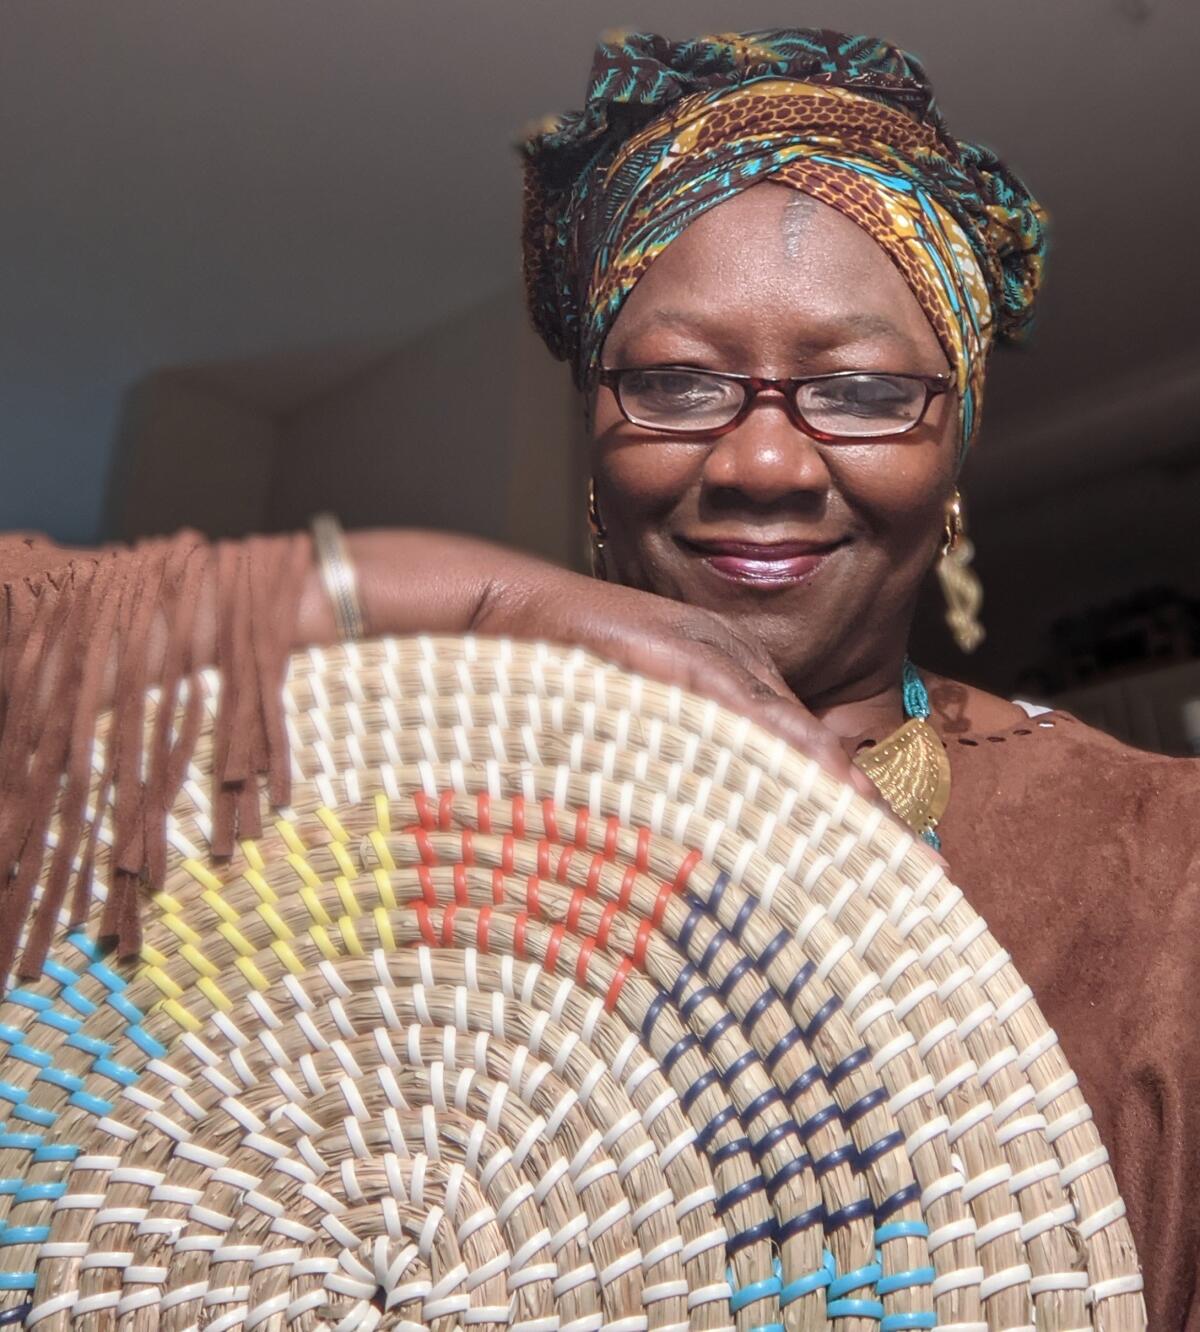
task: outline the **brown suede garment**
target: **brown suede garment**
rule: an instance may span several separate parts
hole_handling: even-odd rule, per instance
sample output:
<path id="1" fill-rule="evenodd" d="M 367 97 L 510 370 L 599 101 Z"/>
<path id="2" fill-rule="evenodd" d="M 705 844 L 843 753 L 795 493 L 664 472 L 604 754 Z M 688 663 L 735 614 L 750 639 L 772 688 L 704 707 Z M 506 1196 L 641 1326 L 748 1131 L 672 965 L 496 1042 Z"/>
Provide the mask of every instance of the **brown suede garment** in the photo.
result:
<path id="1" fill-rule="evenodd" d="M 1058 711 L 989 734 L 971 731 L 967 690 L 948 686 L 932 691 L 933 719 L 946 744 L 952 767 L 951 802 L 939 829 L 951 874 L 1028 983 L 1078 1077 L 1113 1165 L 1143 1267 L 1150 1332 L 1200 1332 L 1200 1201 L 1193 1189 L 1200 1180 L 1200 1015 L 1195 988 L 1200 977 L 1200 760 L 1169 758 L 1136 750 Z"/>

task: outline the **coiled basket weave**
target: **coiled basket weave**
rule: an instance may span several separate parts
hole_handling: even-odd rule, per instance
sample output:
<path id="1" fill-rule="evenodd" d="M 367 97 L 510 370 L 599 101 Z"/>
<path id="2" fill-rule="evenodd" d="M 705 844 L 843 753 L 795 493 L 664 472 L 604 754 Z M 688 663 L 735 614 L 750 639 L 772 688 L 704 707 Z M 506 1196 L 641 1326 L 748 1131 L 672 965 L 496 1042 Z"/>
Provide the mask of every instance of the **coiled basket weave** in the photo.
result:
<path id="1" fill-rule="evenodd" d="M 148 905 L 141 962 L 106 958 L 89 927 L 62 931 L 41 978 L 9 992 L 0 1012 L 0 1324 L 48 1329 L 509 1329 L 513 1332 L 638 1332 L 642 1329 L 1119 1329 L 1145 1327 L 1137 1260 L 1106 1155 L 1059 1045 L 1006 954 L 920 842 L 782 743 L 715 705 L 567 650 L 489 640 L 401 639 L 295 656 L 287 689 L 295 779 L 293 806 L 227 864 L 206 854 L 212 708 L 171 822 L 168 884 Z"/>

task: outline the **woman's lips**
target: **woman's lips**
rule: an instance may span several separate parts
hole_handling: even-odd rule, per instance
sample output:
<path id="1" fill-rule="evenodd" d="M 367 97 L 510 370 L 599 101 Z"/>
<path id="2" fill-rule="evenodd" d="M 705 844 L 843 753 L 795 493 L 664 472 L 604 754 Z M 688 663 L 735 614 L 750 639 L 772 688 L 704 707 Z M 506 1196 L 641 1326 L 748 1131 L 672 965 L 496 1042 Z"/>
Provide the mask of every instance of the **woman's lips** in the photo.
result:
<path id="1" fill-rule="evenodd" d="M 799 582 L 811 576 L 830 554 L 843 543 L 837 541 L 819 543 L 811 542 L 750 543 L 737 541 L 723 542 L 696 542 L 684 541 L 684 545 L 719 576 L 746 584 L 780 586 Z"/>

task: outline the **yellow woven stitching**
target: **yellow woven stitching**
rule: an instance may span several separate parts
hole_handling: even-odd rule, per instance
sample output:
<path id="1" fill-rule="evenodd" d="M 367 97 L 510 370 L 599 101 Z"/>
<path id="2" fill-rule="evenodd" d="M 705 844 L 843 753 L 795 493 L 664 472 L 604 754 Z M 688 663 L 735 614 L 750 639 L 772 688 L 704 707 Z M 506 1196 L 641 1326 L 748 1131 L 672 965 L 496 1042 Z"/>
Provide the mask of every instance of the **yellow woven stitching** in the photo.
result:
<path id="1" fill-rule="evenodd" d="M 335 886 L 347 916 L 356 917 L 362 915 L 362 909 L 347 878 L 339 875 L 335 880 Z"/>
<path id="2" fill-rule="evenodd" d="M 252 870 L 261 871 L 265 866 L 265 861 L 255 841 L 251 839 L 244 839 L 240 844 L 243 854 Z"/>
<path id="3" fill-rule="evenodd" d="M 224 1012 L 232 1011 L 233 1003 L 212 979 L 204 978 L 197 982 L 197 990 L 205 996 L 214 1007 Z"/>
<path id="4" fill-rule="evenodd" d="M 307 849 L 292 823 L 286 820 L 279 820 L 275 825 L 276 830 L 292 854 L 303 856 Z"/>
<path id="5" fill-rule="evenodd" d="M 270 945 L 271 949 L 291 974 L 298 976 L 303 975 L 305 969 L 287 941 L 277 940 Z"/>
<path id="6" fill-rule="evenodd" d="M 210 890 L 201 894 L 201 900 L 211 908 L 226 923 L 235 924 L 240 918 L 240 913 L 222 898 L 218 892 Z"/>
<path id="7" fill-rule="evenodd" d="M 330 938 L 325 928 L 321 926 L 314 926 L 309 934 L 327 960 L 337 960 L 340 955 L 339 951 Z"/>
<path id="8" fill-rule="evenodd" d="M 266 991 L 269 987 L 267 979 L 250 958 L 240 957 L 235 960 L 235 965 L 253 988 L 261 992 Z"/>
<path id="9" fill-rule="evenodd" d="M 390 807 L 389 801 L 384 793 L 380 792 L 375 795 L 374 802 L 377 823 L 380 832 L 387 835 L 391 830 Z"/>
<path id="10" fill-rule="evenodd" d="M 244 875 L 245 881 L 252 886 L 263 902 L 274 904 L 279 901 L 279 895 L 269 884 L 260 872 L 256 869 L 248 869 Z"/>
<path id="11" fill-rule="evenodd" d="M 387 910 L 382 907 L 376 907 L 373 912 L 376 929 L 385 947 L 390 950 L 396 949 L 396 942 Z"/>
<path id="12" fill-rule="evenodd" d="M 222 881 L 207 867 L 193 858 L 187 858 L 182 863 L 184 869 L 199 883 L 206 889 L 219 893 L 223 886 Z"/>
<path id="13" fill-rule="evenodd" d="M 396 864 L 382 833 L 378 831 L 372 831 L 369 835 L 369 840 L 382 866 L 389 871 L 397 868 Z"/>
<path id="14" fill-rule="evenodd" d="M 153 895 L 151 900 L 163 913 L 174 913 L 183 909 L 183 904 L 175 897 L 163 891 Z"/>
<path id="15" fill-rule="evenodd" d="M 220 969 L 196 947 L 189 943 L 180 948 L 180 956 L 192 966 L 194 970 L 203 977 L 211 979 L 217 977 L 220 973 Z"/>
<path id="16" fill-rule="evenodd" d="M 397 902 L 388 872 L 383 869 L 375 869 L 373 875 L 381 902 L 387 907 L 393 909 L 397 908 Z"/>
<path id="17" fill-rule="evenodd" d="M 186 945 L 195 945 L 201 942 L 202 936 L 180 917 L 174 914 L 165 914 L 162 918 L 162 923 Z"/>
<path id="18" fill-rule="evenodd" d="M 290 940 L 294 938 L 294 933 L 271 904 L 264 902 L 257 909 L 258 915 L 267 925 L 276 938 Z"/>
<path id="19" fill-rule="evenodd" d="M 176 982 L 158 965 L 150 965 L 145 968 L 142 975 L 158 988 L 170 1001 L 178 999 L 184 992 L 183 988 Z"/>
<path id="20" fill-rule="evenodd" d="M 349 951 L 352 955 L 363 956 L 365 950 L 358 936 L 352 918 L 345 916 L 338 920 L 338 928 Z"/>
<path id="21" fill-rule="evenodd" d="M 173 999 L 167 999 L 161 1005 L 161 1010 L 174 1020 L 179 1027 L 189 1032 L 199 1032 L 203 1026 L 202 1021 L 194 1016 L 187 1008 Z"/>
<path id="22" fill-rule="evenodd" d="M 299 891 L 298 895 L 308 910 L 311 917 L 317 924 L 326 926 L 332 924 L 333 920 L 320 901 L 316 893 L 310 887 L 304 887 Z"/>
<path id="23" fill-rule="evenodd" d="M 169 961 L 169 957 L 151 945 L 143 943 L 140 955 L 140 960 L 143 965 L 143 970 L 140 974 L 148 974 L 150 970 L 156 967 L 165 967 Z"/>
<path id="24" fill-rule="evenodd" d="M 232 924 L 225 922 L 217 927 L 217 933 L 233 946 L 236 951 L 243 957 L 253 955 L 257 950 L 255 946 Z"/>
<path id="25" fill-rule="evenodd" d="M 287 862 L 295 871 L 303 883 L 312 888 L 319 888 L 322 883 L 321 879 L 302 855 L 293 853 L 287 856 Z"/>
<path id="26" fill-rule="evenodd" d="M 358 874 L 358 868 L 349 855 L 345 847 L 339 842 L 329 843 L 329 849 L 335 860 L 342 875 L 352 879 Z"/>
<path id="27" fill-rule="evenodd" d="M 345 842 L 349 841 L 349 834 L 339 820 L 333 810 L 322 805 L 315 811 L 317 817 L 327 829 L 336 841 Z"/>

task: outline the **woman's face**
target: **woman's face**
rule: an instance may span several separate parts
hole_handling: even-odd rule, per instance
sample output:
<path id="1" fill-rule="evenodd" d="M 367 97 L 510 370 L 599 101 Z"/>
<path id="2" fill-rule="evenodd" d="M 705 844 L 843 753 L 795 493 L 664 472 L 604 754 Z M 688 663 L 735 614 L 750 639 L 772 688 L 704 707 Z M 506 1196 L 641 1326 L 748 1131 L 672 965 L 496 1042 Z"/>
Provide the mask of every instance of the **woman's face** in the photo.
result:
<path id="1" fill-rule="evenodd" d="M 593 470 L 598 511 L 607 534 L 606 563 L 612 579 L 718 612 L 764 644 L 787 680 L 808 701 L 855 686 L 883 687 L 899 667 L 920 581 L 935 555 L 954 478 L 959 423 L 955 394 L 935 396 L 921 425 L 892 443 L 821 443 L 792 425 L 780 394 L 765 393 L 737 428 L 717 438 L 675 438 L 628 423 L 609 388 L 599 388 L 593 411 Z M 765 183 L 706 212 L 659 256 L 629 296 L 605 342 L 601 363 L 607 367 L 682 365 L 768 377 L 800 376 L 847 370 L 944 375 L 949 364 L 920 306 L 888 256 L 862 229 L 835 210 L 780 184 Z"/>

